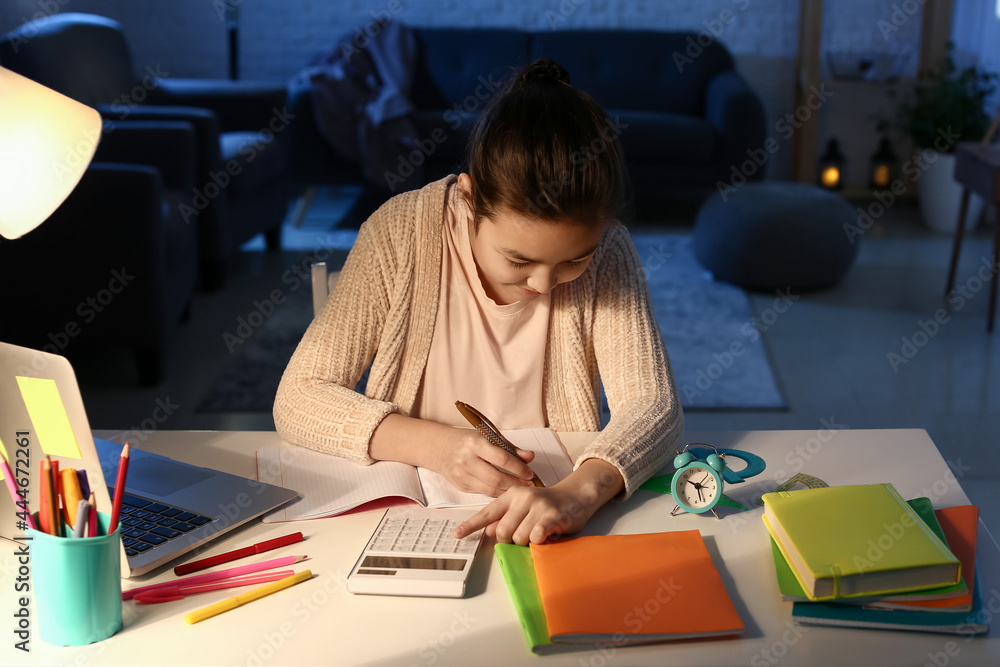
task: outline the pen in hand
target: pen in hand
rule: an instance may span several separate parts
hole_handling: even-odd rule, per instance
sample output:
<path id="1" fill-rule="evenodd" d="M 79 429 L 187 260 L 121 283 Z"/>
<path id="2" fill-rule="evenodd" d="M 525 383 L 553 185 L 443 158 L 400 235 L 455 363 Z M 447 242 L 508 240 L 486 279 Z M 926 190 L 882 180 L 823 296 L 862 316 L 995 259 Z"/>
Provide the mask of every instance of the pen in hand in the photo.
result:
<path id="1" fill-rule="evenodd" d="M 518 460 L 525 463 L 517 454 L 515 448 L 487 418 L 475 408 L 461 401 L 456 401 L 456 407 L 475 429 L 490 443 L 503 449 Z M 533 472 L 532 483 L 537 487 L 545 487 L 537 474 Z"/>

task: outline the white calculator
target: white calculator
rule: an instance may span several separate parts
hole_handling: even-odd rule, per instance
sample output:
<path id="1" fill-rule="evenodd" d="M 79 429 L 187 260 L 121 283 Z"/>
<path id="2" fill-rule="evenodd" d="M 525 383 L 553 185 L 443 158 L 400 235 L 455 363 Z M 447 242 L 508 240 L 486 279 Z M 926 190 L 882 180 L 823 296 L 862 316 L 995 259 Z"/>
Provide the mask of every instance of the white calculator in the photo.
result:
<path id="1" fill-rule="evenodd" d="M 409 507 L 392 507 L 387 510 L 347 579 L 348 591 L 357 594 L 438 597 L 462 597 L 475 555 L 483 536 L 482 529 L 462 539 L 455 539 L 451 534 L 453 529 L 476 513 L 479 509 L 429 509 Z"/>

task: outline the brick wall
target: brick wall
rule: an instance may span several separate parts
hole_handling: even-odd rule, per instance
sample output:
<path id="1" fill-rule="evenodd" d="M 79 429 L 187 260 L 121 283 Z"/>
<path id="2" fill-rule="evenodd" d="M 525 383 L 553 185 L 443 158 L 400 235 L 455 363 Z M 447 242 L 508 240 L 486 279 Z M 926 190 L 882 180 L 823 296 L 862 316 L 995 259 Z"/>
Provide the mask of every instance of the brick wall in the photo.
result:
<path id="1" fill-rule="evenodd" d="M 101 15 L 120 21 L 128 40 L 137 71 L 142 71 L 147 65 L 160 67 L 172 76 L 221 78 L 227 76 L 227 58 L 225 26 L 213 6 L 213 0 L 4 0 L 0 2 L 0 36 L 28 20 L 46 17 L 59 12 L 81 12 Z"/>
<path id="2" fill-rule="evenodd" d="M 314 54 L 333 45 L 341 35 L 373 29 L 375 17 L 390 15 L 414 26 L 491 26 L 541 30 L 575 28 L 650 29 L 710 31 L 734 53 L 738 68 L 764 100 L 769 129 L 792 110 L 799 0 L 565 0 L 544 2 L 521 0 L 239 0 L 241 77 L 284 82 L 302 68 Z M 127 0 L 4 0 L 0 8 L 0 35 L 27 19 L 63 11 L 92 12 L 120 20 L 130 42 L 138 71 L 151 64 L 180 77 L 226 77 L 228 70 L 223 0 L 173 0 L 158 2 Z M 825 3 L 824 49 L 850 51 L 912 49 L 911 73 L 915 64 L 920 18 L 911 20 L 905 9 L 919 6 L 919 0 L 838 0 Z M 871 119 L 857 108 L 885 105 L 885 94 L 880 88 L 860 86 L 834 96 L 820 115 L 820 138 L 836 133 L 852 159 L 848 171 L 866 162 L 868 149 L 875 142 Z M 773 178 L 787 175 L 791 146 L 776 153 L 768 174 Z"/>

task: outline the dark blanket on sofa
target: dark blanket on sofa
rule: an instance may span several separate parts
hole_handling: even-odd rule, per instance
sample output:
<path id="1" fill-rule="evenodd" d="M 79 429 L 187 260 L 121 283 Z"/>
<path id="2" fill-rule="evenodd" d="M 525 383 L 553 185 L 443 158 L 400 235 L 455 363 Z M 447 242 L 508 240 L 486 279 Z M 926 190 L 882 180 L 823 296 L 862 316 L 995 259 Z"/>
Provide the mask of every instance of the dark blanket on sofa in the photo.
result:
<path id="1" fill-rule="evenodd" d="M 416 38 L 412 29 L 398 22 L 388 22 L 374 35 L 347 33 L 326 51 L 317 55 L 313 62 L 293 79 L 292 85 L 300 85 L 306 81 L 311 83 L 315 96 L 314 113 L 316 124 L 322 136 L 341 156 L 360 166 L 366 180 L 382 188 L 386 188 L 385 172 L 393 172 L 401 155 L 407 155 L 413 148 L 417 132 L 409 115 L 413 110 L 410 94 L 413 82 L 417 47 Z M 416 185 L 423 182 L 422 165 L 415 165 L 410 177 Z"/>

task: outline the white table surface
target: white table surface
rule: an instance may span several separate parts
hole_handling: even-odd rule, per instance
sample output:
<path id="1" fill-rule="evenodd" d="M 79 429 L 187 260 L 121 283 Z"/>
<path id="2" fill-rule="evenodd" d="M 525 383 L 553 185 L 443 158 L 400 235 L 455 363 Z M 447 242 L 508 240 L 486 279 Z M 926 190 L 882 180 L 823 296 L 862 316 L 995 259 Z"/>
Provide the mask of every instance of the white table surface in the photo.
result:
<path id="1" fill-rule="evenodd" d="M 124 629 L 108 640 L 84 647 L 56 648 L 41 642 L 35 627 L 29 655 L 15 649 L 9 612 L 17 607 L 13 584 L 17 567 L 10 542 L 0 558 L 0 609 L 8 620 L 0 645 L 0 663 L 13 664 L 377 665 L 570 665 L 576 666 L 693 664 L 708 665 L 1000 665 L 1000 621 L 994 621 L 988 638 L 798 626 L 791 621 L 791 604 L 780 601 L 760 507 L 741 514 L 724 509 L 722 521 L 709 515 L 668 515 L 674 504 L 669 496 L 640 490 L 626 503 L 605 506 L 592 519 L 584 534 L 619 534 L 700 529 L 747 630 L 743 638 L 615 648 L 542 657 L 530 653 L 488 540 L 479 551 L 465 599 L 445 599 L 357 596 L 346 591 L 346 576 L 383 512 L 369 511 L 334 518 L 282 524 L 254 523 L 221 538 L 191 560 L 300 530 L 307 536 L 301 544 L 239 563 L 293 553 L 310 555 L 298 568 L 313 570 L 314 579 L 194 626 L 184 624 L 184 614 L 231 595 L 233 591 L 218 591 L 160 605 L 123 604 Z M 799 470 L 835 484 L 892 482 L 904 497 L 929 496 L 937 508 L 969 503 L 964 492 L 924 430 L 778 431 L 686 433 L 683 442 L 703 442 L 755 452 L 768 462 L 768 470 L 744 484 L 726 486 L 726 493 L 746 506 Z M 175 458 L 253 477 L 256 449 L 281 442 L 274 432 L 161 432 L 131 444 Z M 993 617 L 1000 611 L 1000 550 L 980 522 L 977 576 L 983 576 L 984 601 Z M 123 589 L 174 577 L 167 567 L 137 580 L 123 581 Z M 562 434 L 569 452 L 579 452 L 593 434 Z M 115 432 L 103 431 L 94 435 L 115 440 Z"/>

